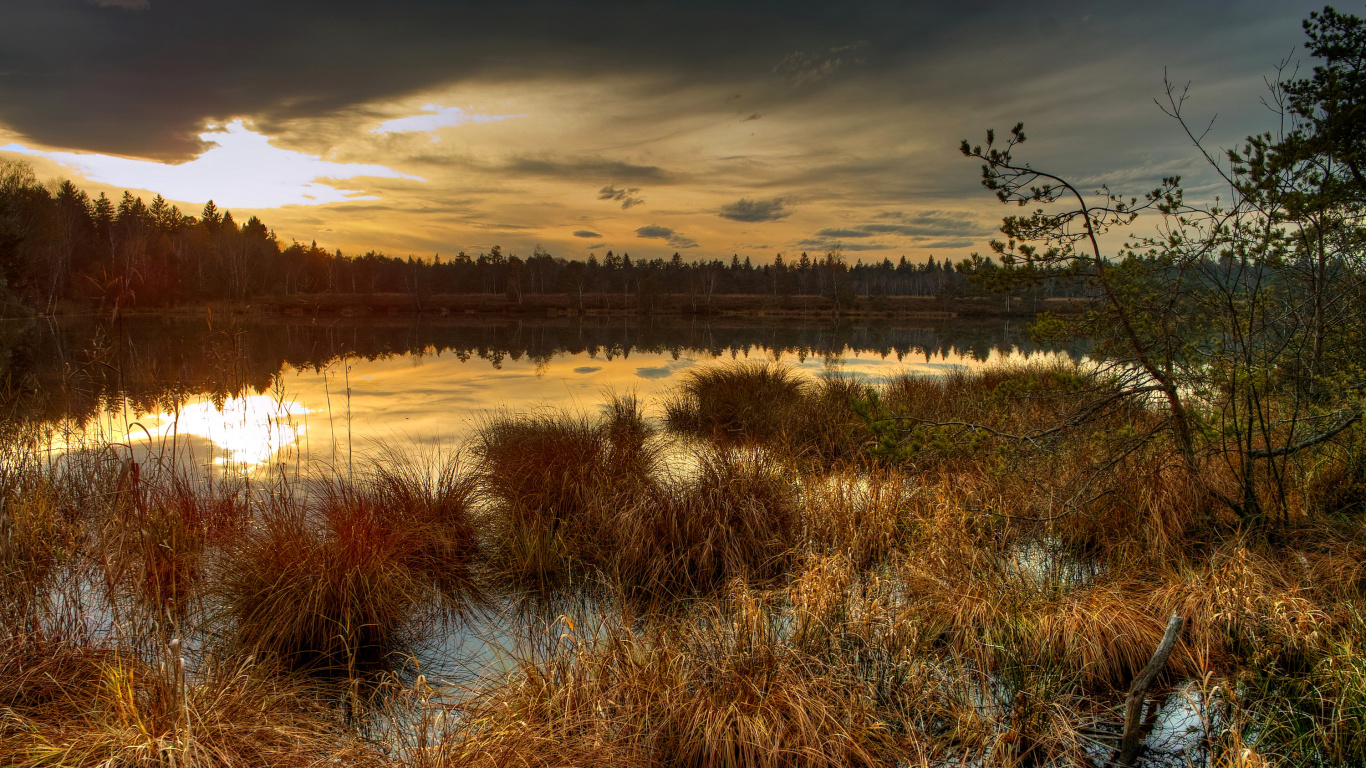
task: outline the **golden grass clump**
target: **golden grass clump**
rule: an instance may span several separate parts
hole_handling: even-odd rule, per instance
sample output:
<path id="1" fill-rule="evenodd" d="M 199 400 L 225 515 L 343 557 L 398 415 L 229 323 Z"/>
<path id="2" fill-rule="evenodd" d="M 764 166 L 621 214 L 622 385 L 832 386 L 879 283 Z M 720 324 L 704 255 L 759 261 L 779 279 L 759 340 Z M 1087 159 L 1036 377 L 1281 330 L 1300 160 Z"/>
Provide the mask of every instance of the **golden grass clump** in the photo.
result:
<path id="1" fill-rule="evenodd" d="M 305 767 L 330 758 L 351 765 L 382 765 L 378 755 L 348 731 L 320 694 L 302 682 L 249 662 L 214 665 L 187 676 L 172 644 L 158 664 L 151 664 L 123 651 L 29 637 L 29 644 L 0 647 L 0 706 L 7 715 L 0 723 L 0 763 L 10 766 L 202 766 L 269 765 Z"/>
<path id="2" fill-rule="evenodd" d="M 861 568 L 871 567 L 897 548 L 907 533 L 906 529 L 911 523 L 911 502 L 918 485 L 903 472 L 876 467 L 861 471 L 845 465 L 824 475 L 808 475 L 802 485 L 802 513 L 806 545 L 818 554 L 840 553 Z"/>
<path id="3" fill-rule="evenodd" d="M 477 479 L 464 471 L 458 457 L 438 462 L 413 462 L 391 455 L 383 466 L 377 467 L 371 476 L 358 481 L 326 483 L 316 494 L 315 510 L 326 521 L 329 529 L 348 542 L 374 533 L 373 527 L 381 530 L 380 538 L 396 540 L 395 550 L 404 566 L 431 582 L 454 608 L 483 599 L 476 570 L 485 553 L 478 532 Z"/>
<path id="4" fill-rule="evenodd" d="M 695 454 L 696 466 L 685 476 L 660 485 L 657 490 L 634 505 L 623 507 L 612 520 L 610 550 L 599 553 L 598 563 L 632 593 L 659 598 L 709 592 L 737 577 L 763 582 L 785 573 L 802 527 L 797 485 L 770 459 L 755 451 L 704 449 Z"/>
<path id="5" fill-rule="evenodd" d="M 1297 557 L 1292 563 L 1281 563 L 1236 541 L 1218 548 L 1202 561 L 1184 564 L 1170 572 L 1150 591 L 1150 601 L 1166 613 L 1174 612 L 1186 618 L 1185 642 L 1208 656 L 1212 664 L 1226 668 L 1276 669 L 1288 672 L 1305 669 L 1319 656 L 1335 630 L 1331 616 L 1315 601 L 1303 580 L 1308 574 Z"/>
<path id="6" fill-rule="evenodd" d="M 313 501 L 302 508 L 285 504 L 266 513 L 261 523 L 226 557 L 219 588 L 241 644 L 254 651 L 276 656 L 292 666 L 331 671 L 351 671 L 377 666 L 396 648 L 401 631 L 438 609 L 461 611 L 480 595 L 472 571 L 480 552 L 472 518 L 473 485 L 453 469 L 433 479 L 407 478 L 386 470 L 361 480 L 327 482 L 314 491 Z"/>
<path id="7" fill-rule="evenodd" d="M 680 386 L 680 391 L 665 404 L 666 422 L 674 432 L 708 438 L 722 446 L 762 445 L 768 450 L 814 461 L 819 465 L 864 460 L 872 434 L 850 402 L 865 396 L 866 384 L 857 378 L 832 375 L 814 381 L 804 380 L 794 370 L 775 363 L 757 362 L 731 366 L 707 368 L 690 373 Z"/>
<path id="8" fill-rule="evenodd" d="M 596 629 L 595 636 L 576 638 L 548 658 L 524 661 L 513 681 L 487 689 L 467 716 L 481 724 L 452 747 L 450 764 L 598 765 L 607 757 L 613 765 L 780 766 L 877 766 L 890 747 L 888 733 L 876 722 L 866 698 L 812 661 L 782 644 L 765 606 L 739 587 L 713 610 L 708 608 L 685 623 L 667 631 L 636 630 L 623 622 Z"/>
<path id="9" fill-rule="evenodd" d="M 658 454 L 633 398 L 617 398 L 604 418 L 549 414 L 499 417 L 484 427 L 475 440 L 478 486 L 492 509 L 486 524 L 491 538 L 493 567 L 508 581 L 531 579 L 544 584 L 562 579 L 584 555 L 583 547 L 612 539 L 607 517 L 652 492 Z"/>
<path id="10" fill-rule="evenodd" d="M 809 386 L 790 368 L 766 361 L 710 367 L 689 372 L 680 385 L 675 398 L 666 404 L 666 417 L 670 428 L 678 431 L 734 441 L 761 441 L 776 440 L 795 427 L 794 415 Z"/>

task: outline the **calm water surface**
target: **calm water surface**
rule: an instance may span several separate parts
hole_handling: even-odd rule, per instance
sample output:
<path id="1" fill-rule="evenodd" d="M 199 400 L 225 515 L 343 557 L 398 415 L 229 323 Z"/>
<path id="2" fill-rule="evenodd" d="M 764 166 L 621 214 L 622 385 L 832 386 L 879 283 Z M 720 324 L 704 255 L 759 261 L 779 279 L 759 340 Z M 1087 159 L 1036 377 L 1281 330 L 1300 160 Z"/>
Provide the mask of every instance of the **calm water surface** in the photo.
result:
<path id="1" fill-rule="evenodd" d="M 1079 353 L 1032 343 L 1023 321 L 844 322 L 839 324 L 755 319 L 595 318 L 529 320 L 499 317 L 442 321 L 415 317 L 364 321 L 280 319 L 217 322 L 204 318 L 136 318 L 116 324 L 42 320 L 0 324 L 0 366 L 10 388 L 6 395 L 9 414 L 48 428 L 55 453 L 103 443 L 119 443 L 141 460 L 174 455 L 190 465 L 225 474 L 352 463 L 386 445 L 406 451 L 456 447 L 495 412 L 547 409 L 594 411 L 612 394 L 634 394 L 657 416 L 662 400 L 691 369 L 737 361 L 776 360 L 810 376 L 845 375 L 875 380 L 906 373 L 930 376 L 1005 360 Z"/>

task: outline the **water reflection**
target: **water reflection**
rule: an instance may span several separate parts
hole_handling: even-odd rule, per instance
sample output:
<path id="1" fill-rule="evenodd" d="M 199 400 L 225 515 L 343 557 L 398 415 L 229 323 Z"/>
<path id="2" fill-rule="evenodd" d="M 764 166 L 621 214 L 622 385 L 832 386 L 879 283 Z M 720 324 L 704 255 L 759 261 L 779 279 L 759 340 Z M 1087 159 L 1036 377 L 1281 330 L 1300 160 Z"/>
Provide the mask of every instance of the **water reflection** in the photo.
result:
<path id="1" fill-rule="evenodd" d="M 65 425 L 67 436 L 127 443 L 136 450 L 182 452 L 197 465 L 249 471 L 288 462 L 348 463 L 372 444 L 450 444 L 468 435 L 492 410 L 543 408 L 595 409 L 607 392 L 633 392 L 654 406 L 688 368 L 728 360 L 773 358 L 812 375 L 835 373 L 879 378 L 906 372 L 926 374 L 1008 358 L 1044 354 L 1080 354 L 1033 344 L 1020 322 L 944 322 L 919 326 L 869 323 L 832 325 L 728 319 L 708 321 L 673 318 L 582 318 L 559 321 L 493 318 L 448 322 L 421 319 L 357 322 L 282 320 L 239 321 L 229 325 L 194 319 L 146 318 L 109 325 L 87 322 L 7 324 L 0 328 L 0 371 L 10 383 L 5 411 L 30 423 Z"/>
<path id="2" fill-rule="evenodd" d="M 219 454 L 211 458 L 214 464 L 253 467 L 265 464 L 282 451 L 295 446 L 309 425 L 296 422 L 295 417 L 312 412 L 309 408 L 295 401 L 278 399 L 263 395 L 249 395 L 231 398 L 220 403 L 204 400 L 185 404 L 175 412 L 148 414 L 140 417 L 125 430 L 124 439 L 135 440 L 144 432 L 146 441 L 163 443 L 183 436 L 200 437 L 210 442 Z"/>

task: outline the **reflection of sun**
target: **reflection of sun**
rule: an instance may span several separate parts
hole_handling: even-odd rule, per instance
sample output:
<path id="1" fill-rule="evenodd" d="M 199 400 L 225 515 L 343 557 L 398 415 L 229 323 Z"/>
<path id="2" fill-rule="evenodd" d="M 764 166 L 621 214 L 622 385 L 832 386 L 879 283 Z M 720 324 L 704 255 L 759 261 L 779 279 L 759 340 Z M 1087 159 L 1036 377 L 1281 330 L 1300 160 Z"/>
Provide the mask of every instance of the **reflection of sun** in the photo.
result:
<path id="1" fill-rule="evenodd" d="M 224 452 L 222 456 L 215 458 L 215 463 L 240 465 L 246 467 L 262 464 L 271 459 L 280 450 L 296 443 L 308 426 L 293 424 L 292 417 L 312 412 L 297 402 L 279 400 L 262 395 L 235 398 L 226 401 L 221 409 L 207 401 L 186 405 L 176 413 L 159 413 L 144 419 L 150 436 L 191 435 L 207 439 Z"/>

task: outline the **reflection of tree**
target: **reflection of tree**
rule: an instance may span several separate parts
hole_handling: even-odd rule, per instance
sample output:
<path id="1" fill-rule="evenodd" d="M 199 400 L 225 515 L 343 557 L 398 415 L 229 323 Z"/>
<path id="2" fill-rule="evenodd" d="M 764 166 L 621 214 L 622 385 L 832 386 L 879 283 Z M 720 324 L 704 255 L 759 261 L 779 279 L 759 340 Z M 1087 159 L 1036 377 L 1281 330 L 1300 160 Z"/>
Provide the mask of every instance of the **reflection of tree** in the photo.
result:
<path id="1" fill-rule="evenodd" d="M 375 360 L 406 354 L 453 355 L 462 362 L 484 361 L 496 369 L 523 358 L 541 369 L 559 354 L 589 354 L 613 359 L 632 355 L 737 357 L 768 356 L 801 360 L 853 353 L 878 355 L 899 360 L 962 355 L 982 359 L 994 352 L 1042 350 L 1025 335 L 998 322 L 914 327 L 871 324 L 820 325 L 690 322 L 643 317 L 546 320 L 333 323 L 324 325 L 305 321 L 238 322 L 230 325 L 188 319 L 131 318 L 114 325 L 85 321 L 58 324 L 42 321 L 0 323 L 0 373 L 9 383 L 8 393 L 0 393 L 10 414 L 21 408 L 26 418 L 88 420 L 104 409 L 120 407 L 126 402 L 139 412 L 167 410 L 191 396 L 206 395 L 218 402 L 238 395 L 266 393 L 282 370 L 320 370 L 344 358 Z"/>

